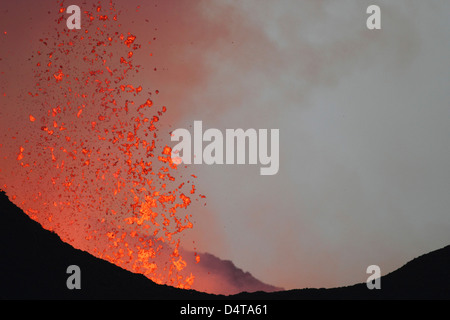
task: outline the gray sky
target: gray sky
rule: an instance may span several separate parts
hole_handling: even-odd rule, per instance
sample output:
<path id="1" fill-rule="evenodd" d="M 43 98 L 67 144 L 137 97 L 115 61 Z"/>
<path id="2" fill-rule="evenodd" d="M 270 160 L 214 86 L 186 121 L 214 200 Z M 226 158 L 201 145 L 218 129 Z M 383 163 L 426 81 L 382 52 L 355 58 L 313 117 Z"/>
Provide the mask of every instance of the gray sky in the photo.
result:
<path id="1" fill-rule="evenodd" d="M 205 12 L 213 19 L 228 5 L 236 9 L 230 17 L 229 35 L 204 54 L 212 71 L 206 84 L 193 89 L 185 103 L 198 108 L 178 122 L 178 127 L 187 128 L 196 120 L 202 120 L 205 128 L 280 128 L 280 170 L 277 176 L 259 176 L 259 166 L 195 166 L 199 176 L 197 187 L 208 195 L 208 207 L 197 214 L 196 226 L 202 249 L 232 260 L 238 266 L 266 282 L 287 287 L 328 287 L 366 281 L 366 267 L 377 263 L 385 275 L 415 257 L 450 243 L 450 171 L 448 167 L 450 160 L 450 100 L 448 90 L 450 75 L 450 24 L 448 17 L 450 3 L 445 1 L 265 1 L 248 1 L 243 2 L 217 1 L 217 7 L 205 4 Z M 371 3 L 380 5 L 382 13 L 382 30 L 370 31 L 366 29 L 366 9 Z M 202 215 L 213 215 L 214 229 L 210 221 L 202 224 Z"/>

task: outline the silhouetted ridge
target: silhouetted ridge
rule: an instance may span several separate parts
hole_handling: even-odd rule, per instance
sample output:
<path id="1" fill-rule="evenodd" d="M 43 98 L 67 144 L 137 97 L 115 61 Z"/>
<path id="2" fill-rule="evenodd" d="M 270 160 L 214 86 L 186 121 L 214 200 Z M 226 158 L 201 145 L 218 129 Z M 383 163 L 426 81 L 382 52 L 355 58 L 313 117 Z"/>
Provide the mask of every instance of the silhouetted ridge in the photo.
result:
<path id="1" fill-rule="evenodd" d="M 183 290 L 163 285 L 157 285 L 143 275 L 132 273 L 106 261 L 97 258 L 86 252 L 74 248 L 60 239 L 58 235 L 42 228 L 39 223 L 32 220 L 8 199 L 4 192 L 0 192 L 0 298 L 5 299 L 193 299 L 203 297 L 207 295 L 191 290 Z M 68 265 L 78 265 L 81 270 L 81 290 L 69 290 L 66 285 L 66 281 L 69 276 L 66 272 Z"/>
<path id="2" fill-rule="evenodd" d="M 421 256 L 414 259 L 395 271 L 381 277 L 381 290 L 368 290 L 366 283 L 360 283 L 351 286 L 327 289 L 299 289 L 269 293 L 260 292 L 253 294 L 240 293 L 236 298 L 243 299 L 352 299 L 350 300 L 358 299 L 364 300 L 379 299 L 385 300 L 392 299 L 402 299 L 406 300 L 419 299 L 447 300 L 450 299 L 450 245 L 445 247 Z"/>
<path id="3" fill-rule="evenodd" d="M 423 255 L 409 262 L 394 272 L 382 277 L 381 282 L 381 290 L 369 290 L 364 282 L 346 287 L 327 289 L 305 289 L 271 292 L 242 293 L 230 296 L 212 295 L 191 290 L 183 290 L 156 284 L 144 276 L 132 273 L 106 261 L 97 258 L 86 252 L 76 249 L 62 241 L 55 233 L 45 230 L 11 202 L 4 193 L 0 191 L 0 299 L 7 299 L 250 299 L 254 300 L 271 299 L 450 299 L 450 246 Z M 78 265 L 81 269 L 81 290 L 68 290 L 65 282 L 69 276 L 66 272 L 68 265 Z M 206 255 L 206 261 L 213 265 L 221 259 Z M 252 280 L 251 275 L 237 269 L 245 281 Z M 230 277 L 236 276 L 230 273 Z"/>

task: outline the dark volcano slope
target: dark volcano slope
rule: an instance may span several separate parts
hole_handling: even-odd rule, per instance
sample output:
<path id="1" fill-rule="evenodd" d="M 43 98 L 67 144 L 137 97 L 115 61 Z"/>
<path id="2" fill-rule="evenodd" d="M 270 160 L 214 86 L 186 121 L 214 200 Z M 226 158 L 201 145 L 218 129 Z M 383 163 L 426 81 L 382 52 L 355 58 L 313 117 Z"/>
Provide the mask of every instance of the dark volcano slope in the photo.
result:
<path id="1" fill-rule="evenodd" d="M 337 299 L 350 300 L 450 300 L 450 245 L 443 248 L 429 253 L 414 259 L 398 269 L 386 275 L 381 277 L 381 289 L 368 290 L 366 283 L 360 283 L 351 286 L 327 289 L 307 289 L 283 291 L 271 293 L 260 292 L 252 294 L 242 293 L 235 296 L 236 299 L 274 299 L 278 300 L 301 299 L 328 299 L 333 300 Z"/>
<path id="2" fill-rule="evenodd" d="M 423 255 L 409 262 L 397 270 L 381 278 L 381 290 L 369 290 L 365 283 L 344 287 L 328 289 L 302 289 L 289 291 L 244 293 L 228 296 L 212 295 L 190 290 L 183 290 L 156 284 L 144 276 L 130 272 L 81 250 L 76 249 L 61 240 L 58 235 L 44 229 L 10 201 L 4 193 L 0 191 L 0 299 L 129 299 L 176 300 L 219 299 L 245 300 L 342 299 L 450 299 L 450 246 Z M 81 290 L 69 290 L 65 284 L 70 275 L 65 272 L 70 265 L 78 265 L 81 270 Z"/>
<path id="3" fill-rule="evenodd" d="M 196 299 L 203 298 L 208 295 L 191 290 L 183 290 L 157 284 L 142 275 L 132 273 L 106 261 L 99 259 L 84 251 L 76 249 L 61 240 L 58 235 L 42 228 L 41 225 L 31 219 L 20 209 L 10 202 L 4 193 L 0 191 L 0 299 L 7 299 Z M 68 290 L 66 283 L 69 276 L 66 272 L 69 265 L 76 265 L 80 267 L 81 273 L 81 290 Z"/>

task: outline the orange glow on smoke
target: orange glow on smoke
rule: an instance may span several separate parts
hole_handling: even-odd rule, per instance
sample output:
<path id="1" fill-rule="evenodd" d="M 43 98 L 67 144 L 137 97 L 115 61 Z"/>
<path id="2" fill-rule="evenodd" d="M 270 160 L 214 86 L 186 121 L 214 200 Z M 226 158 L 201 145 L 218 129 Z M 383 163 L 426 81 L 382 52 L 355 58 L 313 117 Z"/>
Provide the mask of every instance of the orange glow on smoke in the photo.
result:
<path id="1" fill-rule="evenodd" d="M 30 125 L 39 139 L 37 147 L 20 146 L 17 161 L 26 161 L 21 163 L 27 177 L 39 174 L 39 181 L 48 181 L 50 189 L 58 192 L 52 194 L 46 189 L 43 182 L 34 195 L 26 197 L 32 200 L 22 202 L 25 212 L 45 228 L 57 232 L 63 240 L 126 269 L 143 274 L 157 283 L 169 284 L 181 288 L 191 288 L 196 277 L 186 270 L 187 264 L 179 252 L 181 232 L 194 227 L 186 210 L 191 204 L 196 191 L 195 186 L 185 179 L 171 156 L 171 147 L 161 145 L 157 125 L 168 108 L 156 106 L 149 96 L 142 96 L 146 90 L 142 85 L 132 83 L 132 76 L 141 68 L 132 64 L 136 51 L 141 49 L 137 36 L 129 32 L 119 32 L 118 14 L 112 2 L 107 6 L 93 5 L 92 11 L 84 11 L 85 30 L 74 32 L 65 28 L 57 28 L 57 34 L 40 40 L 43 48 L 34 54 L 34 76 L 37 84 L 30 95 L 40 99 L 41 109 L 29 116 Z M 66 18 L 62 2 L 57 23 L 63 25 Z M 42 172 L 42 163 L 51 168 L 49 172 Z M 195 253 L 195 261 L 199 263 L 200 257 Z M 47 192 L 52 198 L 46 199 Z"/>

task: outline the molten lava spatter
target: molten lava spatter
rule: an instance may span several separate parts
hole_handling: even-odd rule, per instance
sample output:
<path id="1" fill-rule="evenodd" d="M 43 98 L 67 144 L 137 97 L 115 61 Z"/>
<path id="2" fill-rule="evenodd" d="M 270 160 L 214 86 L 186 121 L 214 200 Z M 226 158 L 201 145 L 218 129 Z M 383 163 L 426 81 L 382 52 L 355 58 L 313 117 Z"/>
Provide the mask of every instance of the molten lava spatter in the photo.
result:
<path id="1" fill-rule="evenodd" d="M 167 109 L 154 104 L 151 91 L 146 91 L 142 84 L 133 83 L 133 76 L 143 68 L 134 64 L 133 59 L 142 46 L 138 44 L 139 36 L 120 30 L 119 13 L 111 1 L 105 5 L 100 1 L 90 8 L 83 7 L 83 30 L 68 30 L 65 26 L 66 19 L 64 2 L 58 3 L 55 33 L 39 39 L 40 48 L 33 53 L 32 60 L 36 85 L 30 90 L 26 90 L 37 106 L 25 121 L 35 134 L 29 137 L 26 145 L 18 147 L 17 158 L 26 174 L 25 184 L 32 180 L 39 181 L 32 194 L 22 195 L 21 207 L 45 228 L 55 231 L 64 240 L 79 248 L 134 272 L 142 273 L 154 281 L 188 289 L 193 284 L 194 276 L 186 271 L 186 263 L 179 251 L 182 231 L 194 227 L 186 210 L 197 192 L 191 178 L 185 179 L 170 156 L 172 150 L 160 142 L 157 125 Z M 197 254 L 196 261 L 201 261 Z"/>

